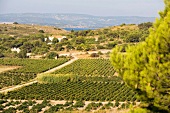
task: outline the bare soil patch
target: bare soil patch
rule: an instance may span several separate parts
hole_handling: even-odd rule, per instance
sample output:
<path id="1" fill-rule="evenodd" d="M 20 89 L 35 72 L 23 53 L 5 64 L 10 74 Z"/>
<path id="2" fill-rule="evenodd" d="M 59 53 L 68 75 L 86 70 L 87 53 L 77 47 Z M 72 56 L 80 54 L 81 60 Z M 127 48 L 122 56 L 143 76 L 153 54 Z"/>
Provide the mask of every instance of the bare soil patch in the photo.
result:
<path id="1" fill-rule="evenodd" d="M 0 73 L 11 70 L 16 69 L 22 67 L 20 66 L 4 66 L 0 65 Z"/>

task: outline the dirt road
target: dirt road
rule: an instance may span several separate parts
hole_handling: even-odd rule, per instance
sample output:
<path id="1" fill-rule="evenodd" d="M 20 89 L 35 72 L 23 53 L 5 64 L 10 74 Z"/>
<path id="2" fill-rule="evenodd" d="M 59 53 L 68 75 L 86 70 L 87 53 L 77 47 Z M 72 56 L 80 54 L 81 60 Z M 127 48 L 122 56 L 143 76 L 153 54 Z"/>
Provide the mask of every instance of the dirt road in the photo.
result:
<path id="1" fill-rule="evenodd" d="M 72 63 L 78 59 L 75 55 L 74 58 L 67 62 L 59 66 L 49 70 L 45 72 L 44 71 L 44 75 L 46 73 L 51 73 L 66 66 Z"/>

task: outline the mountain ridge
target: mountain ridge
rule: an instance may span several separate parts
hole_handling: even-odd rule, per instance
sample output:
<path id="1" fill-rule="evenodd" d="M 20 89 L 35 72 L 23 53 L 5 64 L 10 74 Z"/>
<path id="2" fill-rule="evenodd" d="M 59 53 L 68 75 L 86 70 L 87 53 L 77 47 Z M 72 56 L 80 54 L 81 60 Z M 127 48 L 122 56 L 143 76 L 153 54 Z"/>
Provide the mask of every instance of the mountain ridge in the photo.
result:
<path id="1" fill-rule="evenodd" d="M 0 22 L 16 22 L 24 24 L 35 24 L 55 26 L 61 28 L 100 28 L 112 26 L 119 25 L 123 23 L 128 24 L 137 24 L 145 22 L 153 22 L 155 18 L 156 17 L 149 17 L 131 16 L 96 16 L 84 14 L 80 14 L 68 13 L 69 14 L 61 13 L 10 13 L 6 14 L 0 14 Z"/>

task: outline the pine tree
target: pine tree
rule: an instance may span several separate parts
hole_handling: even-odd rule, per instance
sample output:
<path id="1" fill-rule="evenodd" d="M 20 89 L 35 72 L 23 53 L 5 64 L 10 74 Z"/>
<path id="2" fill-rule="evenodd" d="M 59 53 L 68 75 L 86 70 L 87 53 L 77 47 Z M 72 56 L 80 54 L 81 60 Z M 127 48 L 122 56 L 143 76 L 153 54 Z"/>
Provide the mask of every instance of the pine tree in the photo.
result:
<path id="1" fill-rule="evenodd" d="M 141 101 L 147 103 L 147 109 L 154 112 L 170 112 L 170 0 L 165 0 L 165 8 L 163 12 L 160 12 L 160 19 L 157 19 L 150 30 L 150 32 L 149 36 L 145 41 L 134 46 L 130 46 L 126 49 L 126 53 L 122 53 L 120 47 L 116 47 L 112 52 L 111 57 L 111 61 L 113 65 L 116 70 L 126 83 L 128 85 L 138 92 Z"/>

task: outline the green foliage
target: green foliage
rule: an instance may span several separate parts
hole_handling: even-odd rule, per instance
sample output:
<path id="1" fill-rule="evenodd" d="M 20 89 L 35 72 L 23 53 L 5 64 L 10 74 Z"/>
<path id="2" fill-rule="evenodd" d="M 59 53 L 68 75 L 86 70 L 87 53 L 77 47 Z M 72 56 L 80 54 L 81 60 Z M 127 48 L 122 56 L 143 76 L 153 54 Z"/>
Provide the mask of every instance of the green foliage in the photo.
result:
<path id="1" fill-rule="evenodd" d="M 103 106 L 102 106 L 101 110 L 107 109 L 111 109 L 111 106 L 112 108 L 114 104 L 110 102 L 108 102 L 108 103 Z"/>
<path id="2" fill-rule="evenodd" d="M 156 20 L 154 24 L 153 23 L 153 28 L 150 29 L 150 33 L 148 38 L 147 38 L 145 42 L 129 47 L 126 49 L 126 53 L 121 53 L 121 48 L 116 47 L 118 48 L 113 49 L 112 53 L 111 58 L 112 63 L 115 69 L 123 78 L 126 83 L 135 90 L 136 90 L 139 95 L 140 99 L 147 103 L 147 109 L 154 112 L 170 112 L 170 90 L 169 92 L 170 84 L 170 68 L 169 70 L 170 62 L 170 27 L 169 23 L 170 17 L 170 2 L 169 0 L 165 0 L 165 9 L 164 11 L 160 13 L 161 18 Z"/>
<path id="3" fill-rule="evenodd" d="M 76 44 L 80 44 L 85 43 L 85 39 L 83 37 L 80 37 L 76 38 L 75 42 Z"/>
<path id="4" fill-rule="evenodd" d="M 58 70 L 55 72 L 53 73 L 58 74 L 71 74 L 75 75 L 90 76 L 113 76 L 115 72 L 115 71 L 112 66 L 109 60 L 107 59 L 81 59 L 77 60 L 73 63 L 64 67 L 63 68 Z"/>
<path id="5" fill-rule="evenodd" d="M 146 109 L 141 108 L 137 108 L 135 109 L 131 109 L 129 113 L 152 113 L 152 112 Z"/>
<path id="6" fill-rule="evenodd" d="M 58 43 L 56 44 L 54 49 L 57 51 L 63 51 L 65 48 L 62 46 L 63 45 Z"/>
<path id="7" fill-rule="evenodd" d="M 58 83 L 70 81 L 78 81 L 78 79 L 79 81 L 78 76 L 69 74 L 39 74 L 37 77 L 38 82 L 41 83 L 46 83 L 44 84 L 50 83 L 50 84 L 54 83 Z"/>
<path id="8" fill-rule="evenodd" d="M 32 43 L 28 42 L 24 42 L 26 43 L 23 43 L 23 45 L 21 49 L 25 50 L 27 53 L 30 53 L 34 47 Z"/>
<path id="9" fill-rule="evenodd" d="M 45 33 L 44 30 L 39 30 L 40 33 Z"/>
<path id="10" fill-rule="evenodd" d="M 77 108 L 80 107 L 84 107 L 85 103 L 82 101 L 76 101 L 76 103 L 72 106 Z"/>
<path id="11" fill-rule="evenodd" d="M 115 47 L 117 44 L 116 42 L 110 42 L 106 45 L 107 49 L 111 49 Z"/>
<path id="12" fill-rule="evenodd" d="M 13 24 L 18 24 L 18 22 L 13 22 Z"/>
<path id="13" fill-rule="evenodd" d="M 92 57 L 99 57 L 99 54 L 97 53 L 93 53 L 89 56 Z"/>
<path id="14" fill-rule="evenodd" d="M 101 105 L 102 107 L 102 103 L 95 103 L 93 102 L 89 104 L 88 105 L 85 109 L 86 111 L 97 110 L 97 107 L 98 109 Z"/>
<path id="15" fill-rule="evenodd" d="M 120 101 L 121 97 L 126 97 L 125 100 L 129 99 L 127 98 L 129 97 L 125 95 L 129 95 L 132 98 L 135 94 L 131 89 L 124 84 L 117 82 L 113 80 L 109 82 L 110 81 L 106 82 L 99 81 L 101 82 L 94 81 L 94 80 L 90 82 L 90 81 L 83 80 L 81 81 L 73 81 L 61 82 L 50 84 L 52 83 L 42 84 L 36 83 L 26 87 L 24 87 L 15 91 L 9 92 L 8 91 L 7 95 L 2 96 L 2 98 L 7 99 L 23 99 L 21 100 L 30 99 L 35 99 L 40 100 L 44 99 L 53 100 L 71 100 L 84 101 L 82 100 L 89 101 L 114 101 L 115 99 L 118 101 Z"/>
<path id="16" fill-rule="evenodd" d="M 18 58 L 29 58 L 27 56 L 27 52 L 24 50 L 22 50 L 17 54 Z"/>
<path id="17" fill-rule="evenodd" d="M 60 41 L 56 38 L 55 37 L 52 41 L 53 44 L 55 44 L 59 42 Z"/>
<path id="18" fill-rule="evenodd" d="M 40 104 L 33 105 L 32 110 L 31 108 L 30 112 L 34 111 L 38 112 L 42 111 L 42 108 L 46 108 L 44 107 L 48 106 L 48 104 L 49 102 L 45 100 L 42 100 L 44 101 Z"/>
<path id="19" fill-rule="evenodd" d="M 4 56 L 1 52 L 0 54 L 0 58 L 4 57 Z"/>
<path id="20" fill-rule="evenodd" d="M 139 42 L 140 41 L 140 37 L 142 37 L 142 36 L 141 32 L 131 32 L 133 33 L 129 33 L 125 39 L 126 42 Z"/>
<path id="21" fill-rule="evenodd" d="M 148 28 L 152 27 L 152 23 L 151 22 L 148 22 L 144 23 L 138 24 L 138 28 L 141 29 L 150 29 Z"/>
<path id="22" fill-rule="evenodd" d="M 117 108 L 120 104 L 118 100 L 117 101 L 116 99 L 115 105 Z"/>
<path id="23" fill-rule="evenodd" d="M 59 58 L 59 55 L 55 52 L 49 52 L 48 54 L 47 52 L 46 58 L 51 59 Z"/>
<path id="24" fill-rule="evenodd" d="M 12 107 L 8 107 L 10 108 L 3 110 L 3 112 L 1 113 L 16 113 L 16 109 Z"/>

